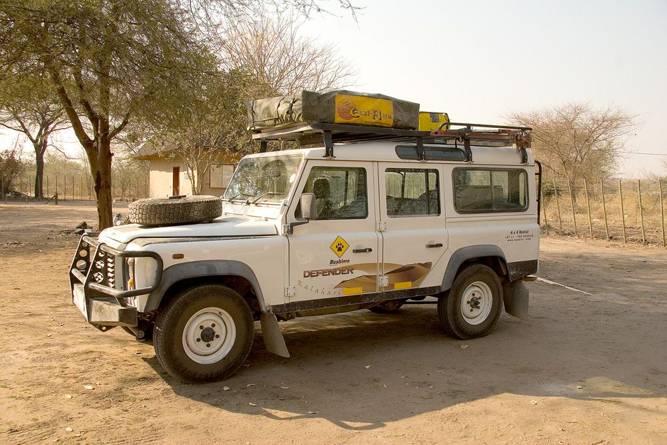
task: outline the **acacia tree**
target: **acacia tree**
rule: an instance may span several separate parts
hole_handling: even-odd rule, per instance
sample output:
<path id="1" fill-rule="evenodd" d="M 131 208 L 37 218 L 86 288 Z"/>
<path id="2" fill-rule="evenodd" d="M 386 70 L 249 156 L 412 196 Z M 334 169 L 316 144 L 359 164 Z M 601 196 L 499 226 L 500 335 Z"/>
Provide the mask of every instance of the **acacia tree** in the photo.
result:
<path id="1" fill-rule="evenodd" d="M 575 179 L 583 177 L 594 179 L 613 172 L 618 164 L 619 154 L 623 147 L 625 137 L 633 130 L 633 118 L 620 109 L 608 108 L 597 110 L 585 104 L 569 104 L 564 106 L 528 113 L 515 113 L 509 117 L 514 123 L 532 127 L 533 146 L 537 156 L 552 174 L 565 177 L 572 189 Z"/>
<path id="2" fill-rule="evenodd" d="M 216 62 L 210 51 L 211 41 L 224 17 L 241 15 L 270 3 L 287 5 L 305 12 L 322 10 L 317 0 L 287 0 L 280 2 L 269 0 L 94 0 L 81 1 L 60 0 L 0 0 L 0 69 L 48 74 L 75 134 L 86 154 L 96 193 L 99 229 L 112 225 L 111 170 L 113 142 L 133 119 L 143 118 L 153 121 L 168 120 L 175 114 L 181 113 L 182 94 L 198 86 L 200 75 L 211 71 Z M 337 0 L 338 6 L 354 10 L 347 0 Z"/>
<path id="3" fill-rule="evenodd" d="M 49 145 L 49 141 L 52 134 L 67 127 L 68 122 L 61 104 L 55 95 L 47 78 L 43 76 L 26 76 L 11 72 L 0 84 L 0 125 L 4 127 L 24 134 L 33 146 L 35 157 L 35 172 L 34 195 L 36 199 L 43 199 L 44 156 Z"/>
<path id="4" fill-rule="evenodd" d="M 75 134 L 86 153 L 97 199 L 99 227 L 104 228 L 112 225 L 111 167 L 113 142 L 134 117 L 157 119 L 179 113 L 178 105 L 181 92 L 194 87 L 197 75 L 210 69 L 213 60 L 206 48 L 191 13 L 177 3 L 159 0 L 134 1 L 130 0 L 94 0 L 87 2 L 23 0 L 0 2 L 0 39 L 3 43 L 0 53 L 0 64 L 22 72 L 47 73 Z"/>
<path id="5" fill-rule="evenodd" d="M 273 18 L 262 13 L 251 18 L 246 17 L 228 22 L 224 29 L 222 41 L 222 63 L 224 68 L 208 77 L 196 92 L 176 123 L 170 123 L 167 131 L 159 131 L 151 144 L 166 156 L 178 157 L 184 162 L 194 195 L 202 192 L 202 181 L 212 164 L 224 153 L 228 159 L 239 157 L 252 149 L 253 145 L 246 131 L 247 122 L 245 100 L 261 96 L 294 93 L 303 88 L 317 91 L 333 89 L 349 83 L 352 71 L 338 58 L 332 46 L 318 46 L 299 34 L 300 19 L 293 15 L 279 15 Z"/>
<path id="6" fill-rule="evenodd" d="M 194 97 L 189 100 L 177 119 L 169 121 L 163 129 L 156 129 L 149 143 L 166 157 L 177 157 L 183 161 L 194 194 L 202 193 L 203 179 L 209 170 L 223 152 L 228 157 L 239 157 L 246 153 L 252 144 L 246 129 L 246 111 L 244 98 L 250 79 L 245 73 L 237 70 L 228 71 L 220 70 L 206 77 L 203 84 L 193 93 Z"/>
<path id="7" fill-rule="evenodd" d="M 299 33 L 302 17 L 289 14 L 281 14 L 274 16 L 260 14 L 254 17 L 229 22 L 224 29 L 224 35 L 222 44 L 223 60 L 226 66 L 235 69 L 241 69 L 247 72 L 253 80 L 253 89 L 248 93 L 253 97 L 268 95 L 293 94 L 300 90 L 324 91 L 343 87 L 350 83 L 353 75 L 352 70 L 337 54 L 334 47 L 330 45 L 319 45 Z"/>

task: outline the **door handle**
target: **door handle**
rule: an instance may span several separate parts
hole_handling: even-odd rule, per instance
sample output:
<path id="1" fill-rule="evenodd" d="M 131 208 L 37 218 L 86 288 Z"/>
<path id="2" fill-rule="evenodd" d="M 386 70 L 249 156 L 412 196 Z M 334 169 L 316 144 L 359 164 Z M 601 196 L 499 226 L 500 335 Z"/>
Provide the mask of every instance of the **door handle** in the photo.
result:
<path id="1" fill-rule="evenodd" d="M 353 249 L 353 253 L 367 253 L 372 252 L 372 248 L 368 247 L 366 248 L 361 248 Z"/>
<path id="2" fill-rule="evenodd" d="M 427 245 L 426 243 L 426 248 L 439 248 L 443 247 L 443 243 L 428 243 Z"/>

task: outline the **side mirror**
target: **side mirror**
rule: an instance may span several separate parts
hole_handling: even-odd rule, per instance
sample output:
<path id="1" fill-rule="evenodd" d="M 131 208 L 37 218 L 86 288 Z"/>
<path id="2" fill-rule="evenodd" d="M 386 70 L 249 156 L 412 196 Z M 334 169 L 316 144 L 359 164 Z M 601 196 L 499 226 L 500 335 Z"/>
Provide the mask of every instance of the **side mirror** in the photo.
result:
<path id="1" fill-rule="evenodd" d="M 316 216 L 315 199 L 313 193 L 303 193 L 300 198 L 300 205 L 302 218 L 306 220 L 310 220 L 311 218 Z"/>

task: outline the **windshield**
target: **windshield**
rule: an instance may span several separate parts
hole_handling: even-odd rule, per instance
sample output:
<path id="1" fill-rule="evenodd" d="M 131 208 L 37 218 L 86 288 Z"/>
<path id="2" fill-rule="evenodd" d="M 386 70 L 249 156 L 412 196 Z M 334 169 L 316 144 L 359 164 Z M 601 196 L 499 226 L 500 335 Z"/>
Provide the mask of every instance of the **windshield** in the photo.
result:
<path id="1" fill-rule="evenodd" d="M 273 156 L 251 157 L 242 159 L 227 188 L 223 198 L 228 201 L 242 200 L 248 203 L 279 203 L 284 200 L 296 179 L 296 173 L 302 159 L 301 155 L 282 155 L 280 156 Z"/>

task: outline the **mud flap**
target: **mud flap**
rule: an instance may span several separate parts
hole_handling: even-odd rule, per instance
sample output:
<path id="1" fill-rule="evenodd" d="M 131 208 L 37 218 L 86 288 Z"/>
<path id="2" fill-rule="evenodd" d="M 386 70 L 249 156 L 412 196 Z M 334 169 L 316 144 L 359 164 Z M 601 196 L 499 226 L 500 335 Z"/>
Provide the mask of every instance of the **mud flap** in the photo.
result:
<path id="1" fill-rule="evenodd" d="M 504 304 L 506 312 L 519 318 L 524 318 L 528 316 L 529 298 L 529 291 L 523 281 L 514 281 L 516 282 L 506 284 L 503 286 Z"/>
<path id="2" fill-rule="evenodd" d="M 260 322 L 265 346 L 268 351 L 281 357 L 289 358 L 290 356 L 286 344 L 275 315 L 272 313 L 266 312 L 262 312 L 260 316 Z"/>

